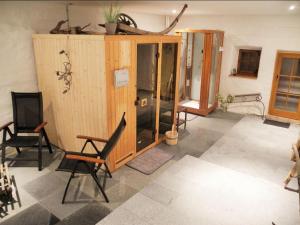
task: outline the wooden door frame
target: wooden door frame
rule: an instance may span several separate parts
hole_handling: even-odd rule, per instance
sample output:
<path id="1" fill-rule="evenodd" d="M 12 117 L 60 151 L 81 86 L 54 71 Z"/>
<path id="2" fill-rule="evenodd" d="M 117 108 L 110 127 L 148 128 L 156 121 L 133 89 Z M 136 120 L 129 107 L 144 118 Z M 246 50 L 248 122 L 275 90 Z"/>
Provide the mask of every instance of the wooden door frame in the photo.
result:
<path id="1" fill-rule="evenodd" d="M 194 38 L 195 33 L 203 33 L 204 35 L 203 61 L 202 66 L 201 74 L 198 75 L 201 77 L 200 100 L 199 105 L 199 109 L 191 108 L 187 107 L 187 111 L 193 114 L 202 115 L 206 116 L 215 109 L 216 109 L 218 105 L 218 100 L 217 102 L 216 98 L 214 104 L 210 107 L 208 107 L 209 87 L 211 68 L 211 61 L 213 41 L 213 36 L 216 32 L 220 34 L 220 47 L 223 47 L 224 41 L 224 31 L 218 30 L 204 30 L 182 29 L 184 30 L 179 30 L 175 31 L 179 34 L 185 33 L 192 33 Z M 215 95 L 217 95 L 219 91 L 220 80 L 221 72 L 222 57 L 223 53 L 219 52 L 217 59 L 217 74 L 215 84 Z M 186 70 L 184 76 L 185 74 L 185 87 L 186 85 Z M 194 54 L 194 48 L 193 51 Z M 184 56 L 187 57 L 187 55 Z M 186 69 L 186 65 L 185 68 Z"/>
<path id="2" fill-rule="evenodd" d="M 282 66 L 282 61 L 283 57 L 290 58 L 300 59 L 300 52 L 298 51 L 283 51 L 279 50 L 276 54 L 276 57 L 274 65 L 274 69 L 272 85 L 270 97 L 268 112 L 271 115 L 288 118 L 298 120 L 300 119 L 300 103 L 298 100 L 298 112 L 290 112 L 282 110 L 276 109 L 275 107 L 276 93 L 278 86 L 280 74 L 281 64 Z"/>
<path id="3" fill-rule="evenodd" d="M 215 93 L 214 91 L 215 96 L 219 93 L 219 89 L 221 74 L 221 65 L 222 61 L 223 51 L 220 51 L 220 49 L 218 50 L 217 65 L 216 75 L 215 88 Z M 224 40 L 224 32 L 219 31 L 214 33 L 219 34 L 220 34 L 220 43 L 219 43 L 221 48 L 223 48 Z M 215 97 L 215 101 L 214 104 L 213 103 L 211 107 L 209 107 L 209 111 L 212 111 L 218 107 L 218 101 L 216 97 Z"/>

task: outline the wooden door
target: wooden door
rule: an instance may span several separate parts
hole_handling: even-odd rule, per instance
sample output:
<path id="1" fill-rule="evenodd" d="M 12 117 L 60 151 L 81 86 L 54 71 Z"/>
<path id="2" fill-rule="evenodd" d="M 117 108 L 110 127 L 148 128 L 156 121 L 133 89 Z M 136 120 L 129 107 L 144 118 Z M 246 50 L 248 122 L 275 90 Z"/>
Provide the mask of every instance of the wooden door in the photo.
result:
<path id="1" fill-rule="evenodd" d="M 136 96 L 136 45 L 135 41 L 126 39 L 119 36 L 105 36 L 105 51 L 106 67 L 107 89 L 107 99 L 108 131 L 109 137 L 114 132 L 124 112 L 126 113 L 125 117 L 127 124 L 125 129 L 121 137 L 116 146 L 110 155 L 110 166 L 113 171 L 123 165 L 133 158 L 135 154 L 136 142 L 135 144 L 136 136 L 136 115 L 134 103 Z M 115 87 L 114 72 L 121 69 L 127 69 L 129 75 L 128 84 L 121 87 Z"/>
<path id="2" fill-rule="evenodd" d="M 269 109 L 269 113 L 272 115 L 294 119 L 300 119 L 300 57 L 300 52 L 278 52 L 276 60 L 271 97 Z"/>

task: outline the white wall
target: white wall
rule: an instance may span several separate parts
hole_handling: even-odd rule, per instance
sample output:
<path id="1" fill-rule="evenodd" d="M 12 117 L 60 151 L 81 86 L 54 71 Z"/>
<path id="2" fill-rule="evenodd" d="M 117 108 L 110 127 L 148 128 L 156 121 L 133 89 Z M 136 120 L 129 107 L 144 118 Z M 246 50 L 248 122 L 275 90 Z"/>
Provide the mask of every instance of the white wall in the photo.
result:
<path id="1" fill-rule="evenodd" d="M 234 94 L 241 94 L 255 92 L 261 92 L 265 104 L 268 108 L 272 82 L 275 59 L 277 50 L 283 50 L 300 51 L 300 16 L 184 16 L 175 29 L 187 28 L 202 29 L 219 29 L 225 31 L 224 50 L 222 65 L 220 91 L 221 95 Z M 236 46 L 246 46 L 244 45 L 262 47 L 262 52 L 258 76 L 256 80 L 234 77 L 228 77 L 235 62 Z M 245 113 L 260 113 L 259 108 L 254 106 L 258 104 L 248 104 L 242 106 L 232 105 L 228 110 Z"/>
<path id="2" fill-rule="evenodd" d="M 12 119 L 12 112 L 10 91 L 37 91 L 37 84 L 35 72 L 31 35 L 34 33 L 47 33 L 56 25 L 58 21 L 66 18 L 65 7 L 62 3 L 52 2 L 0 2 L 0 69 L 0 125 Z M 70 6 L 70 22 L 72 26 L 78 25 L 82 26 L 92 22 L 91 28 L 96 31 L 105 31 L 96 24 L 103 23 L 103 8 L 92 6 Z M 147 15 L 135 13 L 129 13 L 136 21 L 141 28 L 157 31 L 163 29 L 165 22 L 164 16 Z"/>

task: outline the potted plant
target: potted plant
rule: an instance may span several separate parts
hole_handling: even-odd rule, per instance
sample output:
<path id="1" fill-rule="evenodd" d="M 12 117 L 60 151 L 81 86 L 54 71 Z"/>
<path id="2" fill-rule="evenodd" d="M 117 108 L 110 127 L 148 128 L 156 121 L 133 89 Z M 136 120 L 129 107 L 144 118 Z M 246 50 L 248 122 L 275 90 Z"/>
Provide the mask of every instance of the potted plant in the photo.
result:
<path id="1" fill-rule="evenodd" d="M 233 102 L 234 98 L 235 97 L 230 94 L 229 95 L 228 94 L 226 98 L 220 94 L 219 94 L 215 97 L 217 97 L 217 99 L 220 103 L 220 107 L 222 108 L 223 112 L 227 112 L 228 108 L 228 105 Z"/>
<path id="2" fill-rule="evenodd" d="M 117 21 L 120 10 L 119 7 L 113 6 L 111 3 L 110 7 L 106 8 L 104 12 L 105 20 L 105 26 L 107 34 L 112 35 L 116 33 L 117 25 Z"/>

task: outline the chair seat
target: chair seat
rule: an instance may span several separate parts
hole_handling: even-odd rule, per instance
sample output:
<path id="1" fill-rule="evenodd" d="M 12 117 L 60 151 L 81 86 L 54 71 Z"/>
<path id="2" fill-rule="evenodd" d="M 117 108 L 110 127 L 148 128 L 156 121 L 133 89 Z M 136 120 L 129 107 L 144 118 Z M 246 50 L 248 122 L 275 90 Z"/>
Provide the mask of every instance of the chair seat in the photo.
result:
<path id="1" fill-rule="evenodd" d="M 38 144 L 39 138 L 38 136 L 14 136 L 14 137 L 6 141 L 5 144 L 6 146 L 15 147 L 29 147 L 36 146 Z"/>
<path id="2" fill-rule="evenodd" d="M 64 155 L 64 157 L 60 164 L 56 170 L 58 171 L 71 172 L 74 170 L 75 165 L 77 162 L 77 160 L 69 159 L 67 159 Z M 86 174 L 90 174 L 90 170 L 88 169 L 86 165 L 88 165 L 89 168 L 95 168 L 96 164 L 95 163 L 87 162 L 81 162 L 83 163 L 78 163 L 77 168 L 75 172 L 77 173 Z M 97 158 L 98 155 L 96 154 L 88 154 L 76 152 L 69 152 L 65 154 L 72 154 L 84 156 Z"/>

